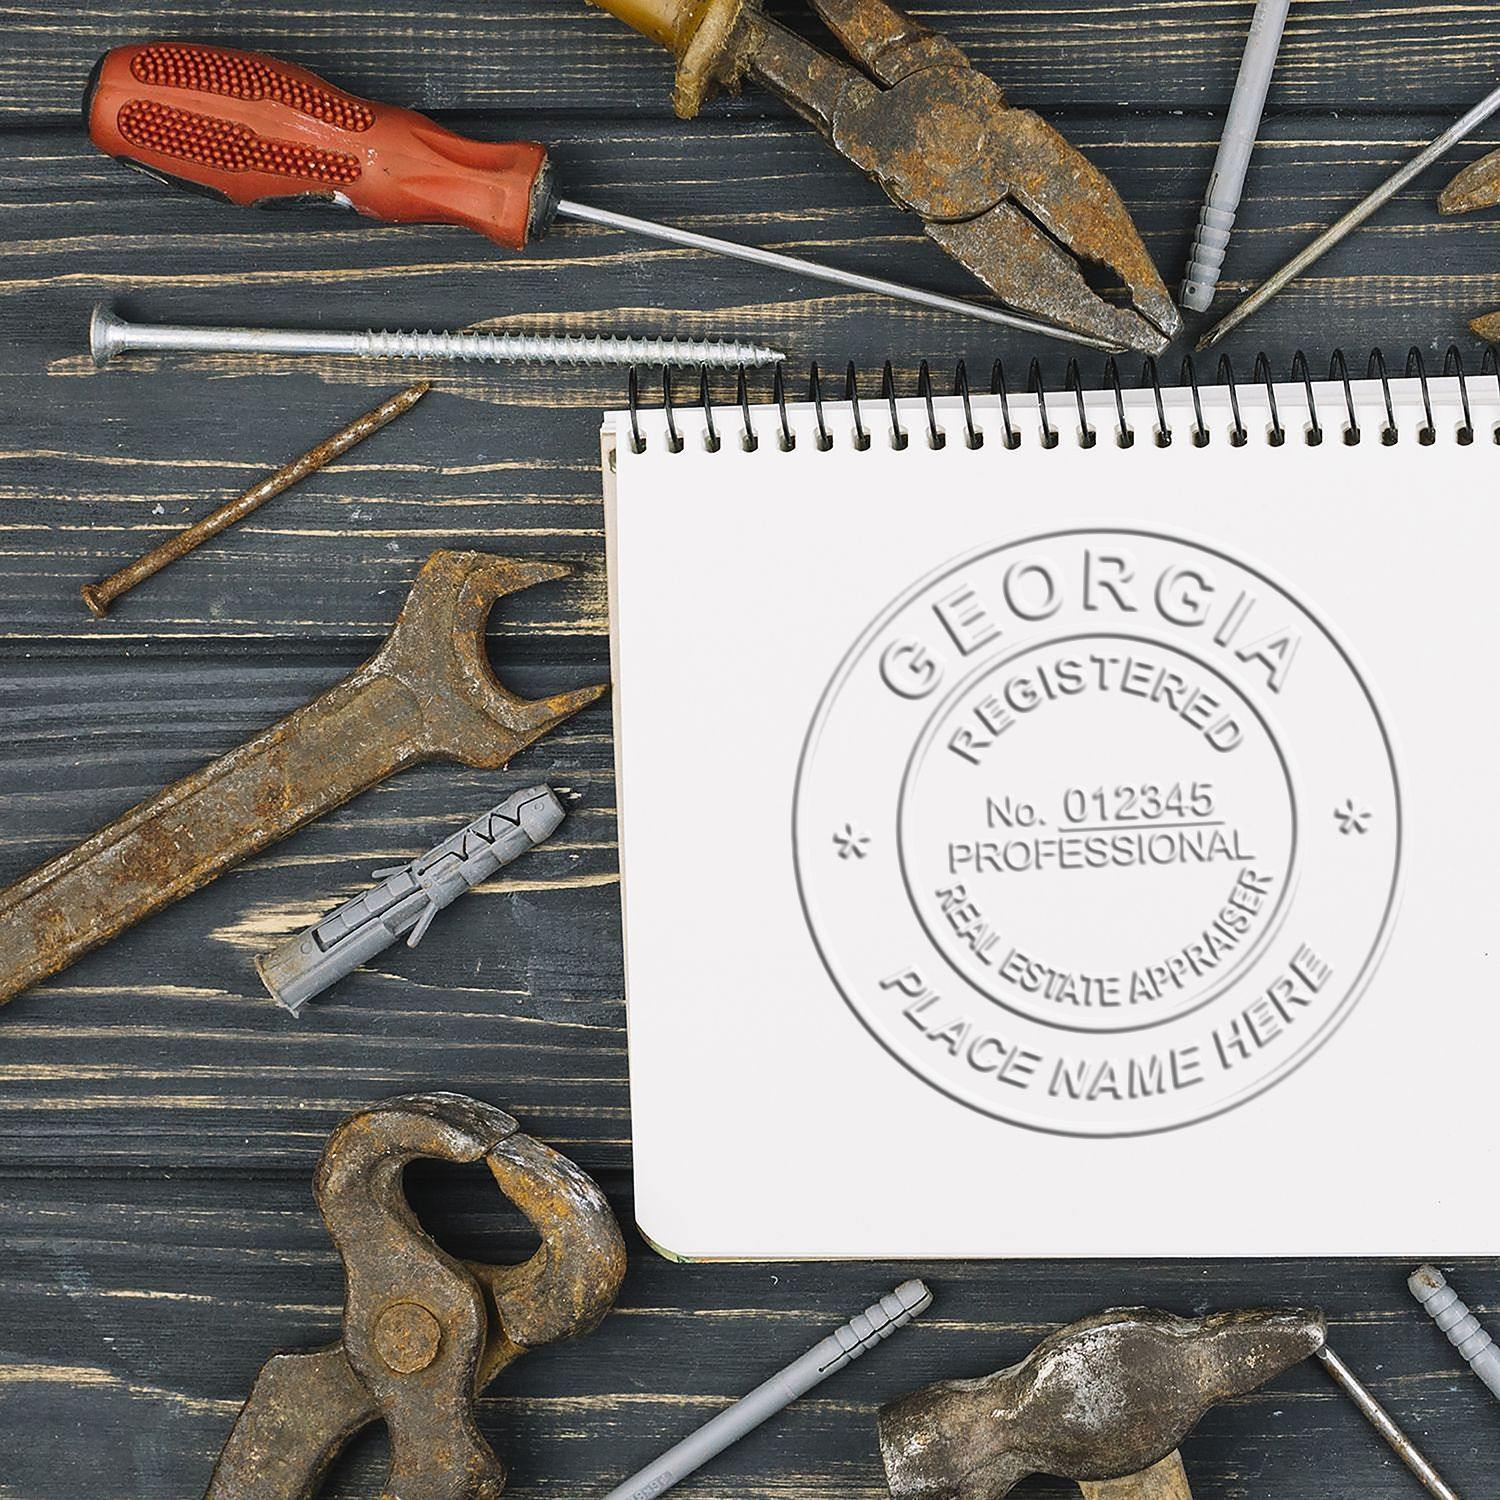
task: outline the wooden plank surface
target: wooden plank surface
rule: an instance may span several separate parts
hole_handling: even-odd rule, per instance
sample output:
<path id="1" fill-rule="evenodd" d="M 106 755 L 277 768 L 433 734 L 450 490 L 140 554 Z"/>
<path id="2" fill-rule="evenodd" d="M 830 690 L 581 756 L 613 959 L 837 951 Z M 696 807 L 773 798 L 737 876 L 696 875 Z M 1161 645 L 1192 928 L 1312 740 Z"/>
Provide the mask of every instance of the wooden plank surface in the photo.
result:
<path id="1" fill-rule="evenodd" d="M 92 61 L 109 44 L 159 35 L 214 37 L 293 55 L 350 87 L 434 110 L 455 129 L 545 138 L 574 197 L 970 296 L 977 288 L 876 191 L 764 95 L 720 101 L 691 125 L 670 119 L 665 55 L 576 0 L 243 6 L 11 0 L 0 22 L 0 739 L 0 883 L 337 681 L 380 641 L 423 558 L 442 545 L 561 559 L 574 573 L 497 611 L 491 652 L 508 682 L 538 695 L 607 674 L 597 415 L 624 398 L 619 373 L 460 367 L 408 419 L 92 622 L 76 589 L 401 385 L 412 368 L 218 359 L 136 361 L 98 373 L 83 354 L 89 306 L 108 297 L 133 316 L 208 321 L 740 334 L 779 344 L 796 372 L 858 361 L 871 393 L 887 356 L 907 390 L 921 358 L 945 374 L 962 357 L 982 385 L 997 355 L 1018 385 L 1032 356 L 1059 386 L 1069 350 L 602 231 L 568 227 L 519 258 L 452 230 L 378 228 L 335 215 L 257 216 L 174 195 L 95 156 L 77 129 L 76 104 Z M 54 1500 L 79 1493 L 174 1497 L 196 1494 L 264 1356 L 334 1336 L 341 1279 L 308 1190 L 320 1144 L 341 1112 L 409 1088 L 454 1087 L 501 1104 L 596 1175 L 629 1223 L 629 1136 L 610 717 L 600 704 L 496 775 L 434 765 L 392 779 L 0 1011 L 0 1498 Z M 869 1424 L 879 1402 L 935 1376 L 979 1373 L 1020 1358 L 1048 1328 L 1105 1305 L 1143 1301 L 1190 1312 L 1243 1302 L 1325 1305 L 1342 1349 L 1469 1499 L 1500 1493 L 1500 1413 L 1404 1293 L 1404 1261 L 672 1267 L 633 1236 L 621 1311 L 587 1342 L 530 1356 L 482 1403 L 483 1428 L 512 1464 L 515 1495 L 595 1495 L 911 1270 L 929 1275 L 940 1299 L 923 1322 L 683 1487 L 684 1496 L 873 1499 L 884 1493 Z M 955 0 L 925 12 L 1013 93 L 1057 122 L 1116 182 L 1170 280 L 1181 267 L 1249 14 L 1248 0 L 1191 3 Z M 1229 289 L 1253 283 L 1493 84 L 1500 16 L 1493 5 L 1301 0 L 1291 21 L 1229 268 Z M 1422 180 L 1228 346 L 1242 379 L 1262 347 L 1281 373 L 1296 349 L 1442 353 L 1455 339 L 1478 368 L 1465 319 L 1500 300 L 1500 213 L 1442 222 L 1431 209 L 1441 170 Z M 417 952 L 397 948 L 293 1023 L 261 991 L 252 956 L 513 789 L 550 777 L 583 794 L 560 835 L 439 921 Z M 1213 1413 L 1186 1446 L 1198 1500 L 1404 1500 L 1416 1486 L 1315 1366 Z M 425 1220 L 454 1252 L 500 1261 L 525 1254 L 524 1238 L 482 1173 L 416 1171 L 411 1188 Z M 359 1443 L 329 1492 L 376 1494 L 383 1446 Z M 1462 1289 L 1494 1319 L 1500 1258 L 1460 1266 Z M 1454 156 L 1454 167 L 1500 141 L 1493 126 Z M 1191 1193 L 1192 1183 L 1160 1182 L 1142 1194 Z"/>

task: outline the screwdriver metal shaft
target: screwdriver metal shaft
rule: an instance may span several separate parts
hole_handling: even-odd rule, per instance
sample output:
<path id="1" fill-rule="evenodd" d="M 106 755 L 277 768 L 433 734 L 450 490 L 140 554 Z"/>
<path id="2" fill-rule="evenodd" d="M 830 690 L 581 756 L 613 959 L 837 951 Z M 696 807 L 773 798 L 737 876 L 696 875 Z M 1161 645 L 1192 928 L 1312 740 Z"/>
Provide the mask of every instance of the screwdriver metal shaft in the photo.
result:
<path id="1" fill-rule="evenodd" d="M 554 205 L 557 216 L 623 230 L 690 249 L 700 250 L 958 315 L 970 317 L 1044 337 L 1112 352 L 1120 352 L 1124 346 L 1022 315 L 892 281 L 813 262 L 782 253 L 677 228 L 665 224 L 561 199 Z"/>

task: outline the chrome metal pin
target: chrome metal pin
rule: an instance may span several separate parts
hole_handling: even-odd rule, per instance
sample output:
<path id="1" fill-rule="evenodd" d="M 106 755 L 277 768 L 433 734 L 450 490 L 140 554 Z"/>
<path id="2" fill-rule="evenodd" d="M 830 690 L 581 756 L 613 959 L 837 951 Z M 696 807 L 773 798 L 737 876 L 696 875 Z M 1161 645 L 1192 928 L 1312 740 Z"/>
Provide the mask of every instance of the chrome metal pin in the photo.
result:
<path id="1" fill-rule="evenodd" d="M 83 585 L 80 592 L 85 605 L 96 618 L 104 618 L 111 604 L 124 594 L 312 474 L 317 472 L 411 409 L 431 388 L 430 382 L 420 382 L 401 391 L 195 523 L 183 529 L 143 555 L 99 582 Z"/>
<path id="2" fill-rule="evenodd" d="M 532 363 L 598 366 L 657 365 L 679 367 L 761 367 L 781 363 L 786 356 L 779 350 L 747 342 L 666 337 L 544 336 L 453 331 L 348 331 L 290 330 L 244 327 L 221 328 L 127 322 L 102 304 L 94 309 L 90 324 L 90 347 L 95 364 L 101 367 L 121 353 L 161 352 L 298 356 L 350 356 L 363 359 L 398 359 Z"/>
<path id="3" fill-rule="evenodd" d="M 1500 1348 L 1435 1266 L 1424 1264 L 1411 1274 L 1407 1283 L 1413 1295 L 1491 1393 L 1500 1399 Z"/>
<path id="4" fill-rule="evenodd" d="M 1390 177 L 1313 240 L 1303 250 L 1244 299 L 1229 314 L 1200 338 L 1196 347 L 1200 351 L 1217 343 L 1398 193 L 1409 182 L 1500 109 L 1500 87 L 1496 88 Z"/>
<path id="5" fill-rule="evenodd" d="M 1316 1354 L 1330 1374 L 1428 1492 L 1440 1500 L 1460 1500 L 1459 1496 L 1441 1477 L 1416 1446 L 1363 1383 L 1353 1373 L 1340 1357 L 1325 1345 Z"/>
<path id="6" fill-rule="evenodd" d="M 936 310 L 977 319 L 1044 337 L 1112 352 L 1121 352 L 1121 345 L 1012 312 L 883 279 L 812 262 L 778 252 L 702 234 L 563 199 L 556 204 L 557 216 L 628 231 L 690 249 L 701 250 Z"/>

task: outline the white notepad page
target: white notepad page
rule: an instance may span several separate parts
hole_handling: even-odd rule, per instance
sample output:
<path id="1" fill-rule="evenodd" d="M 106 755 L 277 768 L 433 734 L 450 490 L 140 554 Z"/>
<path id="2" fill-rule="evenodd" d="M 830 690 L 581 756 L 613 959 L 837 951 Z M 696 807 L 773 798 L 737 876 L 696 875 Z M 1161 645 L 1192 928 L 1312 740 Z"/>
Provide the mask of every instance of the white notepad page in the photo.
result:
<path id="1" fill-rule="evenodd" d="M 1165 392 L 1166 446 L 1151 390 L 1123 396 L 1133 444 L 1122 447 L 1114 393 L 1087 396 L 1088 447 L 1073 394 L 1048 397 L 1049 448 L 1035 398 L 1010 397 L 1011 449 L 997 399 L 974 397 L 972 448 L 961 402 L 936 402 L 937 448 L 923 402 L 900 403 L 906 447 L 893 447 L 889 405 L 862 402 L 863 452 L 848 406 L 789 407 L 790 452 L 774 405 L 750 409 L 759 445 L 746 452 L 738 408 L 715 409 L 716 452 L 697 409 L 664 416 L 612 414 L 604 430 L 637 1220 L 662 1252 L 686 1258 L 1493 1254 L 1500 1245 L 1500 1195 L 1493 1192 L 1494 1073 L 1500 1036 L 1496 670 L 1500 633 L 1500 407 L 1494 379 L 1469 381 L 1474 441 L 1464 444 L 1457 381 L 1432 380 L 1430 432 L 1419 382 L 1393 381 L 1394 444 L 1379 381 L 1353 385 L 1361 442 L 1349 446 L 1345 388 L 1315 386 L 1323 440 L 1311 445 L 1305 388 L 1277 387 L 1279 446 L 1264 386 L 1240 387 L 1238 432 L 1225 390 L 1202 390 L 1203 446 L 1189 393 Z"/>

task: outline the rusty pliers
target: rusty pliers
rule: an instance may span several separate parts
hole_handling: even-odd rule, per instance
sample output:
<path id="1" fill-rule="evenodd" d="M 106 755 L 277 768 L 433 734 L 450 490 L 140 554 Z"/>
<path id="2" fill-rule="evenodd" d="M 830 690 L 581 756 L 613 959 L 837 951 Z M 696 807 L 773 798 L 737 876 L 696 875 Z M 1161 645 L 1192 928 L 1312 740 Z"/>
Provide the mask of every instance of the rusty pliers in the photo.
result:
<path id="1" fill-rule="evenodd" d="M 999 86 L 972 68 L 959 47 L 883 0 L 811 0 L 811 5 L 861 67 L 831 57 L 764 14 L 758 0 L 593 0 L 625 22 L 670 49 L 679 61 L 672 104 L 680 117 L 692 118 L 715 86 L 734 88 L 747 76 L 769 88 L 818 129 L 839 153 L 871 175 L 897 204 L 920 215 L 928 235 L 988 286 L 1008 306 L 1128 349 L 1159 353 L 1181 328 L 1181 318 L 1118 194 L 1107 178 L 1038 115 L 1008 105 Z M 1073 256 L 1108 267 L 1124 281 L 1135 311 L 1109 304 L 1090 288 Z"/>
<path id="2" fill-rule="evenodd" d="M 1438 200 L 1439 211 L 1445 215 L 1454 215 L 1500 206 L 1500 151 L 1494 151 L 1472 163 L 1457 174 L 1441 193 Z M 1475 334 L 1491 343 L 1500 343 L 1500 310 L 1475 318 L 1469 326 Z"/>
<path id="3" fill-rule="evenodd" d="M 499 1372 L 530 1349 L 591 1330 L 611 1308 L 625 1269 L 625 1250 L 616 1220 L 593 1181 L 571 1162 L 520 1131 L 516 1119 L 486 1104 L 454 1093 L 398 1097 L 348 1117 L 331 1133 L 313 1184 L 319 1207 L 346 1268 L 346 1299 L 341 1340 L 315 1352 L 274 1355 L 262 1369 L 214 1470 L 205 1500 L 310 1500 L 328 1466 L 355 1432 L 378 1418 L 387 1423 L 391 1457 L 385 1500 L 494 1500 L 504 1489 L 506 1470 L 475 1425 L 475 1397 Z M 426 1236 L 403 1196 L 402 1171 L 415 1157 L 486 1163 L 499 1186 L 540 1234 L 541 1246 L 525 1263 L 502 1267 L 454 1260 Z"/>

